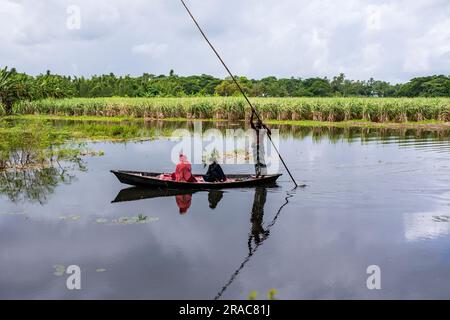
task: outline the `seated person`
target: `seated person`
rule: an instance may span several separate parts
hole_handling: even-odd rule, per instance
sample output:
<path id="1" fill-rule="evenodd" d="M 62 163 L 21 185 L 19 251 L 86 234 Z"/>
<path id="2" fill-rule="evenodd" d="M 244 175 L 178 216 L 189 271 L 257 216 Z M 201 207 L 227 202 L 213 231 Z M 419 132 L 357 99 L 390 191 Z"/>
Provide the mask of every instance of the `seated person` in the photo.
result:
<path id="1" fill-rule="evenodd" d="M 217 160 L 213 160 L 211 164 L 209 165 L 207 173 L 203 177 L 204 181 L 209 182 L 221 182 L 226 181 L 226 177 L 221 167 L 216 161 Z"/>
<path id="2" fill-rule="evenodd" d="M 176 170 L 172 175 L 172 180 L 174 180 L 178 182 L 197 182 L 196 178 L 192 175 L 191 170 L 191 165 L 187 158 L 188 157 L 181 153 L 179 157 L 180 161 L 176 166 Z"/>

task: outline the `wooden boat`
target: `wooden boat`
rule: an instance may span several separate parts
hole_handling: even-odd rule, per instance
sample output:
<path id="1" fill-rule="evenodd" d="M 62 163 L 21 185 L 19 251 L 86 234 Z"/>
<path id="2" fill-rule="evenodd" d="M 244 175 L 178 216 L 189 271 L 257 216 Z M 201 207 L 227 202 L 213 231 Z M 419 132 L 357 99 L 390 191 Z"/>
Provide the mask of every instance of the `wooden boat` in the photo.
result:
<path id="1" fill-rule="evenodd" d="M 204 182 L 201 175 L 194 175 L 198 180 L 198 182 L 179 182 L 169 179 L 162 173 L 143 172 L 135 171 L 120 171 L 110 170 L 118 179 L 122 183 L 130 185 L 164 189 L 212 189 L 235 188 L 241 188 L 259 186 L 267 186 L 274 185 L 276 181 L 282 174 L 275 174 L 258 177 L 254 175 L 244 174 L 235 174 L 227 175 L 227 180 L 223 182 Z"/>

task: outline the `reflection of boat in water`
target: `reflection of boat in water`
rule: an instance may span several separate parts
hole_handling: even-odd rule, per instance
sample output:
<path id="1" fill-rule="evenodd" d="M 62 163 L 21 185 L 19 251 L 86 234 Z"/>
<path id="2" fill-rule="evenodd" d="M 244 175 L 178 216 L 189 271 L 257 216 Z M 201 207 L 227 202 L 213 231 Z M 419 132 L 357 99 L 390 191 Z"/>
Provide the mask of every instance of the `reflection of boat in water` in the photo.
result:
<path id="1" fill-rule="evenodd" d="M 181 182 L 165 179 L 161 179 L 160 177 L 163 173 L 142 172 L 134 171 L 115 171 L 111 171 L 122 183 L 136 186 L 140 186 L 149 188 L 188 189 L 194 190 L 199 189 L 214 189 L 235 188 L 239 188 L 261 186 L 267 186 L 274 185 L 276 181 L 282 174 L 264 175 L 266 176 L 256 177 L 255 175 L 243 174 L 235 174 L 227 175 L 227 180 L 224 182 Z M 197 174 L 193 176 L 199 177 Z"/>
<path id="2" fill-rule="evenodd" d="M 191 195 L 194 193 L 201 191 L 199 190 L 177 189 L 154 189 L 138 187 L 132 187 L 123 189 L 118 193 L 116 197 L 111 203 L 130 201 L 163 197 L 168 197 L 188 194 Z"/>
<path id="3" fill-rule="evenodd" d="M 132 187 L 130 188 L 122 189 L 117 195 L 115 199 L 111 202 L 113 203 L 139 200 L 163 197 L 175 197 L 176 203 L 179 209 L 180 214 L 186 213 L 191 204 L 193 194 L 199 192 L 208 192 L 208 200 L 210 209 L 215 209 L 222 198 L 224 192 L 219 190 L 199 190 L 177 189 L 157 189 L 137 187 Z"/>

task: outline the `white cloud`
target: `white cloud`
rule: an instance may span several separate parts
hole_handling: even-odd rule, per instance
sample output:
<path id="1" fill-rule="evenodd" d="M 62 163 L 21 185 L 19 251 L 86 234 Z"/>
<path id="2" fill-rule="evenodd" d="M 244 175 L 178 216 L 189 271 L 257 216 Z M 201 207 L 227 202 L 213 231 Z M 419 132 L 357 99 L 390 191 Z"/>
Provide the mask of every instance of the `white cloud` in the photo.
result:
<path id="1" fill-rule="evenodd" d="M 167 49 L 167 45 L 165 44 L 152 43 L 154 42 L 151 43 L 141 44 L 133 46 L 132 48 L 132 52 L 136 54 L 141 54 L 148 55 L 154 58 L 158 58 L 159 57 L 165 53 Z"/>
<path id="2" fill-rule="evenodd" d="M 363 49 L 362 62 L 361 64 L 366 73 L 369 74 L 374 71 L 378 69 L 383 67 L 380 63 L 383 59 L 382 60 L 383 50 L 382 45 L 379 43 L 371 43 L 366 45 Z"/>
<path id="3" fill-rule="evenodd" d="M 443 71 L 447 70 L 447 73 L 450 67 L 450 57 L 446 54 L 450 53 L 450 18 L 436 23 L 431 29 L 430 29 L 422 35 L 407 41 L 407 47 L 409 54 L 406 58 L 402 69 L 407 72 L 423 72 L 438 71 L 439 67 L 443 67 Z"/>
<path id="4" fill-rule="evenodd" d="M 342 72 L 355 79 L 367 79 L 371 77 L 393 81 L 404 81 L 415 76 L 434 74 L 450 74 L 450 47 L 449 30 L 450 2 L 446 0 L 394 0 L 390 1 L 358 0 L 335 1 L 331 0 L 310 1 L 304 0 L 247 0 L 211 1 L 189 0 L 188 4 L 234 73 L 256 78 L 267 76 L 290 77 L 332 76 Z M 79 73 L 86 75 L 113 72 L 119 74 L 166 73 L 172 68 L 179 74 L 197 74 L 206 73 L 225 77 L 225 72 L 198 32 L 179 1 L 153 0 L 135 0 L 131 2 L 123 0 L 1 0 L 0 5 L 0 39 L 2 46 L 0 53 L 0 63 L 34 74 L 50 69 L 56 73 L 71 74 L 75 64 Z M 81 8 L 81 30 L 66 29 L 67 7 L 73 3 Z"/>

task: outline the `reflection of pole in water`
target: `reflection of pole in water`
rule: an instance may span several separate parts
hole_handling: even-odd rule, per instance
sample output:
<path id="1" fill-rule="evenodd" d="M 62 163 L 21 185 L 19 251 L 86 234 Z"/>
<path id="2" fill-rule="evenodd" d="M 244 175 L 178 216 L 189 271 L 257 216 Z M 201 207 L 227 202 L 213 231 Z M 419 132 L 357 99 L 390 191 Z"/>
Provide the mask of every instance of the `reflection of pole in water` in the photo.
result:
<path id="1" fill-rule="evenodd" d="M 254 248 L 251 249 L 252 234 L 250 234 L 249 239 L 249 248 L 250 250 L 248 255 L 240 265 L 236 271 L 235 271 L 227 282 L 215 297 L 214 300 L 218 300 L 235 279 L 240 272 L 242 270 L 253 255 L 269 236 L 270 230 L 276 222 L 283 208 L 289 203 L 289 199 L 294 195 L 288 192 L 286 198 L 285 196 L 285 201 L 280 207 L 275 215 L 273 219 L 267 226 L 265 230 L 267 236 L 263 238 L 257 243 L 256 243 Z M 265 188 L 259 188 L 264 190 L 264 192 L 259 194 L 261 196 L 258 196 L 258 190 L 255 191 L 255 195 L 253 207 L 252 212 L 253 217 L 253 209 L 255 209 L 255 203 L 257 203 L 257 199 L 259 201 L 264 201 L 261 208 L 263 212 L 267 191 Z M 261 217 L 261 229 L 262 227 L 262 215 Z M 252 230 L 253 232 L 253 225 Z"/>
<path id="2" fill-rule="evenodd" d="M 269 236 L 269 230 L 265 231 L 263 226 L 264 212 L 264 206 L 266 201 L 267 193 L 267 188 L 257 187 L 255 191 L 254 199 L 251 216 L 250 220 L 252 224 L 251 231 L 248 242 L 249 252 L 250 254 L 253 250 L 252 245 L 252 239 L 256 246 L 262 241 Z"/>

